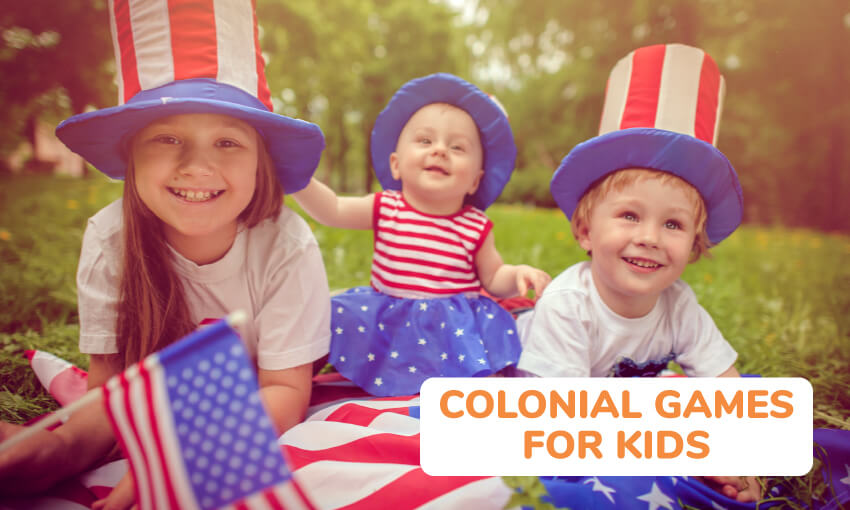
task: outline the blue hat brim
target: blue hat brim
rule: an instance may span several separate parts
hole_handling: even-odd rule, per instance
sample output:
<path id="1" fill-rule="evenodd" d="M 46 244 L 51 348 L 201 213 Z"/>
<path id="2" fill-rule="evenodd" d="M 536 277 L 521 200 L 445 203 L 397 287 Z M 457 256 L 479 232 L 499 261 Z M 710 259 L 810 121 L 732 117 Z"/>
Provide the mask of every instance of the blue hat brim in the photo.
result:
<path id="1" fill-rule="evenodd" d="M 562 161 L 551 180 L 550 189 L 555 201 L 567 217 L 571 218 L 580 199 L 592 184 L 611 172 L 629 168 L 647 168 L 671 173 L 681 178 L 695 187 L 701 195 L 706 205 L 707 212 L 706 233 L 712 243 L 717 244 L 728 236 L 740 225 L 743 215 L 743 194 L 736 172 L 726 157 L 712 145 L 689 135 L 651 128 L 630 128 L 601 135 L 577 145 Z"/>
<path id="2" fill-rule="evenodd" d="M 319 162 L 324 145 L 324 138 L 321 129 L 315 124 L 277 114 L 260 107 L 239 104 L 228 100 L 204 97 L 197 94 L 186 97 L 175 97 L 166 93 L 166 100 L 158 96 L 135 99 L 119 106 L 74 115 L 61 123 L 56 130 L 56 134 L 63 143 L 109 177 L 124 180 L 127 164 L 126 147 L 132 136 L 152 121 L 169 115 L 207 113 L 227 115 L 243 121 L 255 128 L 262 137 L 275 167 L 275 172 L 286 193 L 292 193 L 303 189 L 309 182 Z M 218 87 L 223 87 L 212 80 L 189 80 Z"/>
<path id="3" fill-rule="evenodd" d="M 401 181 L 393 178 L 390 169 L 390 155 L 395 152 L 399 135 L 410 117 L 424 106 L 434 103 L 446 103 L 462 109 L 470 115 L 478 127 L 484 158 L 484 173 L 477 190 L 467 199 L 467 203 L 484 210 L 496 200 L 509 180 L 515 164 L 517 151 L 512 132 L 506 115 L 498 105 L 478 88 L 462 79 L 448 73 L 437 73 L 410 81 L 400 88 L 377 118 L 371 136 L 371 157 L 377 178 L 384 189 L 401 190 Z"/>

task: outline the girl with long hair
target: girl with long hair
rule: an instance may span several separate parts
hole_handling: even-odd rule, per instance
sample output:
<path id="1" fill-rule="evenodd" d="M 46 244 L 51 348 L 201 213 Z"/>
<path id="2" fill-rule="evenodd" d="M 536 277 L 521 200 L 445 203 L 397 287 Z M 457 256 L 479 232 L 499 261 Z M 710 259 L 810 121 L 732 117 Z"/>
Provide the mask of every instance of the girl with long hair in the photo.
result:
<path id="1" fill-rule="evenodd" d="M 157 17 L 143 12 L 112 12 L 123 105 L 73 116 L 56 128 L 59 139 L 109 177 L 125 179 L 124 196 L 90 218 L 84 235 L 77 277 L 81 351 L 90 355 L 88 387 L 96 387 L 131 364 L 177 340 L 199 326 L 239 308 L 247 313 L 247 322 L 237 329 L 256 364 L 261 397 L 273 423 L 281 433 L 303 419 L 310 395 L 313 362 L 327 355 L 330 335 L 328 286 L 319 248 L 306 221 L 283 205 L 283 194 L 306 187 L 317 165 L 325 142 L 320 129 L 313 124 L 273 113 L 255 35 L 255 18 L 251 0 L 204 3 L 174 0 Z M 64 478 L 92 468 L 115 453 L 115 438 L 101 405 L 91 405 L 75 413 L 64 425 L 24 442 L 0 456 L 0 493 L 37 492 Z M 211 31 L 218 38 L 181 37 L 180 24 L 193 15 L 196 23 L 214 18 L 216 26 L 229 25 L 233 30 Z M 0 422 L 0 441 L 17 432 L 19 427 Z M 144 59 L 162 58 L 161 67 Z M 119 1 L 109 7 L 120 11 Z M 213 59 L 218 65 L 202 65 Z"/>

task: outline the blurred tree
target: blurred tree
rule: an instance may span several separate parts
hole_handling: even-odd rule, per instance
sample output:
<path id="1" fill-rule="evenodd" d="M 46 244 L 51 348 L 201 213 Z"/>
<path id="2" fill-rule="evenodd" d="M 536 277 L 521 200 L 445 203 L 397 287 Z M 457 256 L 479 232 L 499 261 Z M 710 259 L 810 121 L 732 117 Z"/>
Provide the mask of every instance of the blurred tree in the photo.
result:
<path id="1" fill-rule="evenodd" d="M 388 0 L 340 0 L 330 4 L 289 0 L 259 0 L 258 15 L 263 29 L 262 44 L 268 55 L 267 74 L 279 112 L 319 123 L 324 132 L 327 142 L 319 176 L 341 192 L 365 192 L 371 189 L 373 177 L 369 155 L 369 140 L 374 119 L 401 85 L 412 78 L 436 72 L 450 72 L 463 75 L 468 62 L 463 44 L 463 30 L 454 21 L 456 14 L 446 4 L 438 2 L 399 2 Z"/>
<path id="2" fill-rule="evenodd" d="M 109 103 L 114 93 L 112 48 L 105 0 L 81 2 L 57 2 L 49 0 L 32 0 L 27 2 L 7 2 L 0 14 L 0 77 L 0 100 L 4 106 L 0 115 L 0 121 L 11 135 L 0 142 L 0 150 L 7 149 L 21 139 L 14 135 L 24 134 L 32 144 L 35 119 L 44 116 L 57 118 L 72 113 L 82 113 L 88 105 L 103 106 Z"/>
<path id="3" fill-rule="evenodd" d="M 679 42 L 701 47 L 714 57 L 727 79 L 727 97 L 718 145 L 737 168 L 744 190 L 747 221 L 813 226 L 828 230 L 850 230 L 850 207 L 843 198 L 850 194 L 850 180 L 845 176 L 850 167 L 850 60 L 850 5 L 844 0 L 807 3 L 760 0 L 637 0 L 625 4 L 617 1 L 476 0 L 477 22 L 472 45 L 477 72 L 508 84 L 504 98 L 521 150 L 520 167 L 552 169 L 575 144 L 596 135 L 607 75 L 615 62 L 637 47 L 660 43 Z"/>

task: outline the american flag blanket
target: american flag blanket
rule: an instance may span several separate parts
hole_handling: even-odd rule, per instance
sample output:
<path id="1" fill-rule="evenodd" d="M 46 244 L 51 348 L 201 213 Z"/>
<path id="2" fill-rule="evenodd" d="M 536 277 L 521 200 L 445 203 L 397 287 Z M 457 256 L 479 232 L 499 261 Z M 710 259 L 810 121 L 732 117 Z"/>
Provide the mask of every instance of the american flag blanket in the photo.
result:
<path id="1" fill-rule="evenodd" d="M 419 466 L 419 417 L 418 397 L 372 398 L 334 373 L 316 377 L 308 419 L 282 436 L 279 441 L 296 479 L 316 508 L 368 509 L 372 508 L 473 509 L 504 508 L 513 492 L 501 477 L 430 477 Z M 754 509 L 757 505 L 738 503 L 723 496 L 694 479 L 685 477 L 601 477 L 541 477 L 548 494 L 542 499 L 558 507 L 661 509 L 699 508 Z M 37 498 L 0 501 L 0 509 L 83 509 L 107 494 L 127 471 L 126 460 L 107 464 L 56 487 L 49 493 Z M 814 502 L 814 508 L 832 510 L 847 507 L 850 502 L 850 431 L 818 428 L 815 432 L 815 456 L 822 460 L 822 474 L 828 485 L 823 500 Z M 59 392 L 59 388 L 84 388 L 85 373 L 64 361 L 42 352 L 29 352 L 31 366 L 47 389 L 65 399 L 75 396 Z M 778 486 L 758 508 L 783 507 L 788 503 Z"/>

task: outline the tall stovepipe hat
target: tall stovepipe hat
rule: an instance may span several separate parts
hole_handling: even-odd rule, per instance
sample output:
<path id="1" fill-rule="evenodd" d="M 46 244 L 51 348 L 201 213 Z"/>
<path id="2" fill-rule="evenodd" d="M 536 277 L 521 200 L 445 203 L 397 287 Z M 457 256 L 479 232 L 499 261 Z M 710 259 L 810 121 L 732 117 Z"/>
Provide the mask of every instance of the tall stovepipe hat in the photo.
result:
<path id="1" fill-rule="evenodd" d="M 714 60 L 701 49 L 679 44 L 646 46 L 632 52 L 616 64 L 609 76 L 599 135 L 576 146 L 563 160 L 553 176 L 550 188 L 555 201 L 570 219 L 580 199 L 594 183 L 609 173 L 625 168 L 646 168 L 672 173 L 694 186 L 703 198 L 708 214 L 706 232 L 711 242 L 716 244 L 733 232 L 741 222 L 743 211 L 743 196 L 736 172 L 728 160 L 715 146 L 726 84 Z"/>
<path id="2" fill-rule="evenodd" d="M 323 135 L 318 125 L 274 113 L 264 70 L 265 63 L 259 45 L 257 22 L 253 0 L 148 0 L 137 2 L 126 0 L 109 0 L 109 14 L 116 59 L 119 105 L 72 116 L 57 126 L 56 134 L 69 148 L 83 157 L 99 170 L 112 178 L 124 179 L 127 163 L 127 144 L 134 134 L 154 120 L 175 114 L 206 113 L 229 115 L 253 126 L 263 138 L 285 192 L 292 193 L 305 187 L 317 167 L 324 144 Z"/>

